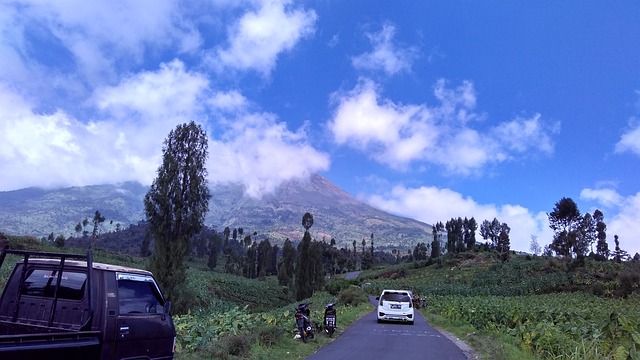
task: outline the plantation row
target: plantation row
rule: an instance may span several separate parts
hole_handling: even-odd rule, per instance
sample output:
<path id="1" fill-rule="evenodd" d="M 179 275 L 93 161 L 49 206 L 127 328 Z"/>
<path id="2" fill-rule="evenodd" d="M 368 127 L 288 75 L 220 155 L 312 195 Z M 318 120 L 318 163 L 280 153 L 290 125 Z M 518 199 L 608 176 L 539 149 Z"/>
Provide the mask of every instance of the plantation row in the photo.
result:
<path id="1" fill-rule="evenodd" d="M 634 296 L 627 299 L 605 299 L 586 294 L 549 294 L 513 297 L 491 296 L 433 296 L 429 298 L 429 311 L 451 319 L 464 321 L 477 328 L 509 334 L 519 341 L 523 349 L 546 358 L 593 358 L 636 359 L 640 358 L 640 297 Z"/>

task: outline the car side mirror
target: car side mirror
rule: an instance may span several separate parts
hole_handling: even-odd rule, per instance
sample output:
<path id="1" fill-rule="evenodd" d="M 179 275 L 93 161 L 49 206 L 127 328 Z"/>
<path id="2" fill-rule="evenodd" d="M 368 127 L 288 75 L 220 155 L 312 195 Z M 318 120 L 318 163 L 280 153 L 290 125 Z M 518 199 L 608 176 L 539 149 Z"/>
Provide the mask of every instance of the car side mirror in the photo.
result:
<path id="1" fill-rule="evenodd" d="M 378 300 L 381 298 L 378 296 L 377 295 L 375 299 Z"/>
<path id="2" fill-rule="evenodd" d="M 168 314 L 169 315 L 170 315 L 171 303 L 170 301 L 166 301 L 164 305 L 163 310 L 162 320 L 164 320 Z"/>

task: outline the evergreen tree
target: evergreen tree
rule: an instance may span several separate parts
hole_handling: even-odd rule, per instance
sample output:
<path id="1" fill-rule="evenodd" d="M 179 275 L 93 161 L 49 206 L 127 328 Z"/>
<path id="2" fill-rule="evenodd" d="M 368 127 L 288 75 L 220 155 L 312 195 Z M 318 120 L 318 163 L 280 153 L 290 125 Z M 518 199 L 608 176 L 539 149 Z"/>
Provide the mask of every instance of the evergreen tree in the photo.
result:
<path id="1" fill-rule="evenodd" d="M 143 257 L 149 257 L 151 254 L 150 246 L 151 242 L 151 239 L 152 235 L 150 231 L 147 226 L 147 231 L 146 231 L 141 244 L 140 255 Z"/>
<path id="2" fill-rule="evenodd" d="M 499 243 L 498 247 L 501 261 L 504 262 L 508 261 L 510 257 L 510 240 L 509 236 L 510 228 L 507 226 L 503 226 L 499 236 Z"/>
<path id="3" fill-rule="evenodd" d="M 296 250 L 293 245 L 291 241 L 287 238 L 283 244 L 283 255 L 281 263 L 278 269 L 278 276 L 279 284 L 285 286 L 290 286 L 294 275 L 294 267 L 296 259 Z"/>
<path id="4" fill-rule="evenodd" d="M 56 246 L 61 248 L 65 246 L 65 239 L 63 235 L 61 234 L 55 238 L 54 242 Z"/>
<path id="5" fill-rule="evenodd" d="M 428 249 L 425 243 L 421 242 L 416 245 L 414 249 L 413 254 L 414 261 L 426 260 L 427 259 L 427 255 Z"/>
<path id="6" fill-rule="evenodd" d="M 476 220 L 472 217 L 469 219 L 465 218 L 463 223 L 464 231 L 464 241 L 466 246 L 466 250 L 473 250 L 475 246 L 476 240 L 476 231 L 478 227 Z"/>
<path id="7" fill-rule="evenodd" d="M 314 291 L 322 289 L 324 285 L 324 277 L 325 273 L 323 261 L 323 250 L 322 243 L 317 241 L 312 241 L 309 248 L 309 257 L 310 265 L 309 263 L 311 285 L 313 290 Z"/>
<path id="8" fill-rule="evenodd" d="M 216 268 L 217 264 L 218 254 L 219 254 L 222 241 L 218 232 L 213 232 L 212 236 L 209 242 L 209 255 L 207 265 L 212 270 Z"/>
<path id="9" fill-rule="evenodd" d="M 436 239 L 432 242 L 431 253 L 431 258 L 438 258 L 440 255 L 440 242 Z"/>
<path id="10" fill-rule="evenodd" d="M 556 203 L 554 209 L 548 216 L 550 227 L 555 232 L 553 240 L 550 248 L 559 255 L 570 258 L 573 251 L 579 253 L 580 248 L 577 244 L 578 231 L 582 218 L 576 203 L 570 198 L 563 198 Z"/>
<path id="11" fill-rule="evenodd" d="M 612 255 L 614 261 L 618 263 L 628 260 L 629 256 L 627 252 L 628 251 L 623 250 L 620 248 L 619 239 L 618 235 L 614 235 L 615 249 L 615 250 Z"/>
<path id="12" fill-rule="evenodd" d="M 174 302 L 177 313 L 186 310 L 186 298 L 184 292 L 184 284 L 186 277 L 185 259 L 189 252 L 189 241 L 192 236 L 201 230 L 211 194 L 206 179 L 207 172 L 205 166 L 208 153 L 207 137 L 202 127 L 191 122 L 187 124 L 181 124 L 171 131 L 164 142 L 162 163 L 158 170 L 158 175 L 144 199 L 145 212 L 149 228 L 155 241 L 155 250 L 150 262 L 150 268 L 163 288 L 168 299 Z"/>
<path id="13" fill-rule="evenodd" d="M 481 235 L 484 240 L 490 240 L 493 247 L 497 249 L 498 247 L 498 240 L 501 230 L 501 225 L 497 218 L 494 218 L 491 222 L 484 220 L 480 227 L 480 231 Z"/>
<path id="14" fill-rule="evenodd" d="M 257 277 L 263 277 L 271 275 L 270 270 L 272 259 L 272 248 L 270 243 L 268 239 L 264 239 L 258 246 L 257 253 Z"/>
<path id="15" fill-rule="evenodd" d="M 610 251 L 606 239 L 606 231 L 607 227 L 603 220 L 604 216 L 600 210 L 596 209 L 594 213 L 593 217 L 596 222 L 596 236 L 597 240 L 596 249 L 596 254 L 604 259 L 608 259 L 610 255 Z"/>
<path id="16" fill-rule="evenodd" d="M 574 252 L 579 259 L 585 256 L 595 241 L 597 236 L 596 222 L 593 218 L 590 213 L 585 213 L 581 220 L 577 230 L 576 243 L 574 247 Z"/>
<path id="17" fill-rule="evenodd" d="M 296 300 L 299 301 L 311 297 L 313 294 L 313 286 L 311 277 L 312 273 L 310 257 L 311 236 L 308 230 L 305 232 L 302 240 L 298 247 L 295 271 Z"/>
<path id="18" fill-rule="evenodd" d="M 305 232 L 301 243 L 298 248 L 295 273 L 296 280 L 295 284 L 296 288 L 296 299 L 299 301 L 307 298 L 313 295 L 314 285 L 314 279 L 312 278 L 314 270 L 310 253 L 311 249 L 311 236 L 309 230 L 314 223 L 313 216 L 308 212 L 303 215 L 302 222 Z"/>
<path id="19" fill-rule="evenodd" d="M 93 220 L 93 228 L 91 240 L 90 244 L 90 248 L 94 248 L 97 237 L 99 233 L 99 225 L 103 223 L 105 221 L 105 217 L 101 215 L 99 211 L 97 209 L 96 211 Z"/>
<path id="20" fill-rule="evenodd" d="M 432 226 L 433 242 L 432 240 L 431 251 L 431 258 L 436 258 L 440 256 L 442 251 L 441 252 L 440 233 L 445 230 L 444 229 L 444 225 L 440 222 L 435 222 L 437 223 Z"/>

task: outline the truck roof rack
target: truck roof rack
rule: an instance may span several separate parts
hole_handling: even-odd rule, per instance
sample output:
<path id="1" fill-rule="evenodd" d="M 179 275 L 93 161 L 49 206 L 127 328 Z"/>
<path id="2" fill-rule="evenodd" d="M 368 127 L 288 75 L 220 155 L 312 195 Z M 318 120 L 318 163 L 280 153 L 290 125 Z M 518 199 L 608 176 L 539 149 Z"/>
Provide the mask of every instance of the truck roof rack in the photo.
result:
<path id="1" fill-rule="evenodd" d="M 60 259 L 60 263 L 57 276 L 57 285 L 54 292 L 53 301 L 49 317 L 48 326 L 52 327 L 58 300 L 58 290 L 60 286 L 66 259 L 74 259 L 85 260 L 87 264 L 86 274 L 87 276 L 87 297 L 89 309 L 89 315 L 81 329 L 84 330 L 89 326 L 93 317 L 92 289 L 91 285 L 93 264 L 92 251 L 88 250 L 86 255 L 73 254 L 49 252 L 44 252 L 24 250 L 13 250 L 6 246 L 0 254 L 0 268 L 1 268 L 7 254 L 20 255 L 23 259 L 23 265 L 20 278 L 20 286 L 16 296 L 16 304 L 11 322 L 16 322 L 19 312 L 21 296 L 30 256 L 31 257 L 43 258 L 51 258 Z"/>

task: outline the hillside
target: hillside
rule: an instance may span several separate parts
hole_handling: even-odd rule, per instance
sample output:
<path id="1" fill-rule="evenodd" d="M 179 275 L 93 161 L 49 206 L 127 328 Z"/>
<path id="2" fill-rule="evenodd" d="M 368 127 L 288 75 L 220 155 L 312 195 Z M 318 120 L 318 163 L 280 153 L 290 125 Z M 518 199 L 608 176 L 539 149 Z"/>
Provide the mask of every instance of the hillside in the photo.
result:
<path id="1" fill-rule="evenodd" d="M 335 238 L 339 246 L 350 246 L 354 239 L 359 242 L 364 238 L 368 240 L 373 232 L 376 247 L 412 247 L 419 242 L 431 241 L 431 226 L 418 221 L 389 214 L 365 204 L 342 190 L 320 175 L 314 174 L 307 181 L 294 180 L 283 184 L 273 193 L 258 199 L 245 196 L 241 185 L 212 185 L 212 197 L 205 224 L 221 230 L 228 225 L 231 229 L 241 227 L 248 233 L 256 232 L 277 242 L 286 238 L 299 239 L 303 233 L 301 222 L 302 215 L 307 211 L 313 214 L 315 222 L 311 230 L 312 236 L 319 240 Z M 117 224 L 125 228 L 144 219 L 143 200 L 148 188 L 137 183 L 123 183 L 48 190 L 31 188 L 0 193 L 0 232 L 17 235 L 30 235 L 41 237 L 53 234 L 75 235 L 74 227 L 85 218 L 91 219 L 97 209 L 106 219 L 101 232 L 115 231 Z"/>

